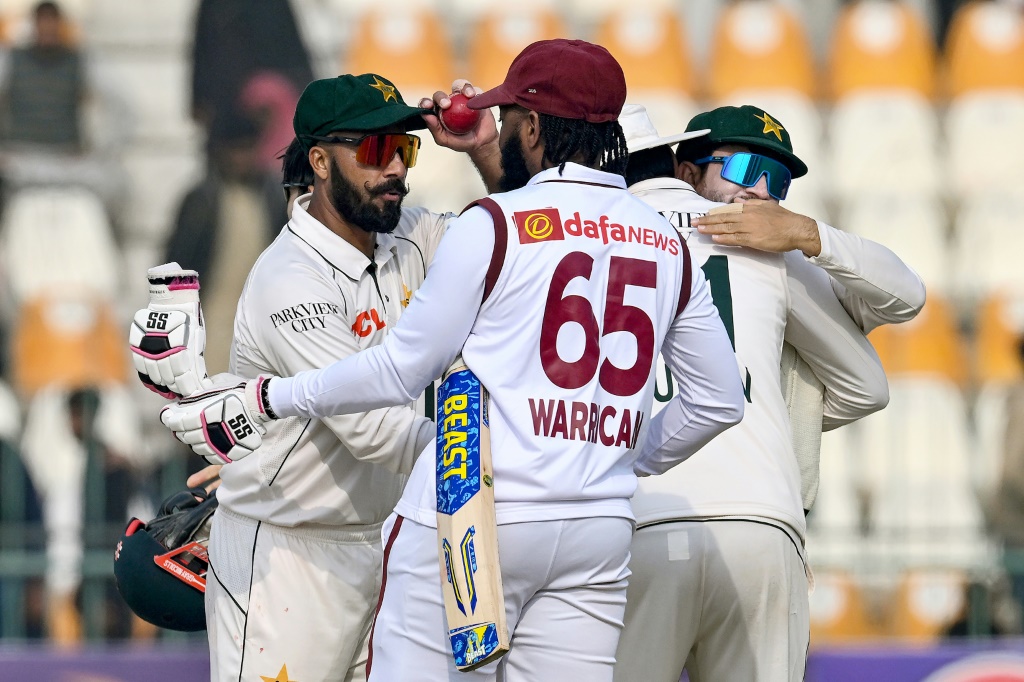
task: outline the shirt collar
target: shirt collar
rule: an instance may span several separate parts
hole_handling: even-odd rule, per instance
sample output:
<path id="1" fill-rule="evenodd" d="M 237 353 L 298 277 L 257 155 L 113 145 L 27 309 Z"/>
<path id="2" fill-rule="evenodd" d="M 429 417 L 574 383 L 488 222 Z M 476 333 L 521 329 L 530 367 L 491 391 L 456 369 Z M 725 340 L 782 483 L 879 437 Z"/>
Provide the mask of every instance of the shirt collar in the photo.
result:
<path id="1" fill-rule="evenodd" d="M 294 234 L 313 248 L 332 266 L 354 281 L 359 280 L 371 262 L 359 249 L 332 231 L 308 213 L 311 194 L 301 195 L 295 202 L 288 227 Z M 393 234 L 377 233 L 373 260 L 379 268 L 396 253 L 397 243 Z"/>
<path id="2" fill-rule="evenodd" d="M 642 194 L 650 191 L 661 190 L 684 190 L 697 194 L 692 186 L 681 180 L 671 177 L 656 177 L 633 184 L 629 188 L 630 193 L 634 195 Z"/>
<path id="3" fill-rule="evenodd" d="M 557 166 L 542 171 L 533 176 L 527 184 L 532 185 L 547 182 L 572 182 L 584 184 L 607 186 L 626 190 L 625 179 L 620 175 L 609 173 L 570 162 L 566 163 L 564 171 L 560 174 Z"/>

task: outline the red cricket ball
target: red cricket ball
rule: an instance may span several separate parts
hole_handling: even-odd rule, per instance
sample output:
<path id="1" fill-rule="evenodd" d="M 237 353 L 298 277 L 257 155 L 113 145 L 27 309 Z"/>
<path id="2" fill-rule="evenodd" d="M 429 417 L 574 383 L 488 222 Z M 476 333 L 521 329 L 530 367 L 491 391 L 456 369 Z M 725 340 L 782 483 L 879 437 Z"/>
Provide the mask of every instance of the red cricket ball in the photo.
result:
<path id="1" fill-rule="evenodd" d="M 440 111 L 440 119 L 443 126 L 450 132 L 456 135 L 462 135 L 471 131 L 477 123 L 480 117 L 480 111 L 468 108 L 468 98 L 460 93 L 449 95 L 451 106 Z"/>

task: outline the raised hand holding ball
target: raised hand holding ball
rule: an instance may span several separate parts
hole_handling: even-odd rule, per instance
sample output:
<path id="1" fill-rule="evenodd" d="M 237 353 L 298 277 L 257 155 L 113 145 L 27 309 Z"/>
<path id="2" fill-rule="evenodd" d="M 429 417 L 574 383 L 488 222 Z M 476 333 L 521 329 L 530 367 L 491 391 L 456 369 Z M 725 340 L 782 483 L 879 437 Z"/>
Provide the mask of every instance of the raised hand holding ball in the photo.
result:
<path id="1" fill-rule="evenodd" d="M 449 95 L 450 107 L 439 110 L 439 118 L 445 129 L 456 135 L 464 135 L 471 131 L 476 125 L 480 118 L 480 111 L 469 108 L 468 104 L 469 98 L 460 93 Z"/>

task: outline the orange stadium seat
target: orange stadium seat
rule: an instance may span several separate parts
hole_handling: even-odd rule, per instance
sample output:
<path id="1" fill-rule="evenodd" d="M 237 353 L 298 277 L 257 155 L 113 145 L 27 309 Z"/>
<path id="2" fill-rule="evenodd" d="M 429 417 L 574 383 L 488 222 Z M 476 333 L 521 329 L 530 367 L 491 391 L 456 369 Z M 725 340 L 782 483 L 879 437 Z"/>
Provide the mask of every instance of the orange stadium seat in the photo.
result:
<path id="1" fill-rule="evenodd" d="M 932 294 L 921 312 L 914 320 L 898 325 L 886 325 L 873 330 L 868 338 L 876 349 L 888 376 L 912 375 L 949 379 L 959 386 L 965 385 L 967 380 L 968 355 L 966 345 L 960 335 L 953 311 L 949 303 Z"/>
<path id="2" fill-rule="evenodd" d="M 99 300 L 38 298 L 23 305 L 15 330 L 12 353 L 14 382 L 19 391 L 28 396 L 47 386 L 56 385 L 70 390 L 125 382 L 127 378 L 127 356 L 122 325 L 117 322 L 108 306 Z"/>
<path id="3" fill-rule="evenodd" d="M 954 571 L 921 570 L 908 572 L 903 578 L 892 603 L 892 610 L 889 614 L 887 632 L 889 636 L 920 643 L 933 642 L 941 637 L 946 628 L 962 616 L 966 607 L 965 590 L 967 581 L 963 573 Z"/>
<path id="4" fill-rule="evenodd" d="M 1011 3 L 983 1 L 964 4 L 955 14 L 950 25 L 944 55 L 947 74 L 945 79 L 950 97 L 957 97 L 972 91 L 998 89 L 1024 89 L 1024 17 L 1016 6 Z"/>
<path id="5" fill-rule="evenodd" d="M 838 643 L 846 643 L 880 638 L 882 632 L 877 617 L 872 611 L 860 586 L 846 573 L 829 571 L 816 574 L 814 589 L 809 596 L 810 637 L 815 646 Z"/>
<path id="6" fill-rule="evenodd" d="M 512 61 L 524 47 L 538 40 L 569 37 L 560 17 L 552 11 L 541 9 L 507 9 L 493 8 L 488 13 L 482 16 L 470 30 L 468 53 L 468 64 L 473 84 L 487 90 L 503 82 Z"/>
<path id="7" fill-rule="evenodd" d="M 372 72 L 386 74 L 403 92 L 407 100 L 432 93 L 436 89 L 446 90 L 456 75 L 453 49 L 444 26 L 436 13 L 424 6 L 403 12 L 390 12 L 372 10 L 364 14 L 358 21 L 349 46 L 346 71 L 355 74 Z M 413 90 L 430 88 L 421 92 Z"/>
<path id="8" fill-rule="evenodd" d="M 596 43 L 605 47 L 616 57 L 624 71 L 630 94 L 630 101 L 640 101 L 633 96 L 636 91 L 669 90 L 692 97 L 695 93 L 695 76 L 687 42 L 679 16 L 668 8 L 649 10 L 629 8 L 610 13 L 601 22 L 593 39 Z"/>
<path id="9" fill-rule="evenodd" d="M 708 93 L 713 101 L 725 100 L 734 90 L 754 89 L 794 91 L 813 98 L 816 94 L 814 56 L 803 26 L 798 18 L 781 3 L 758 0 L 742 0 L 728 6 L 723 12 L 715 28 L 710 57 Z"/>
<path id="10" fill-rule="evenodd" d="M 836 23 L 831 44 L 830 70 L 828 77 L 831 95 L 836 100 L 859 90 L 889 88 L 912 90 L 926 97 L 934 95 L 936 50 L 931 34 L 917 10 L 905 2 L 881 2 L 877 0 L 860 0 L 844 7 Z"/>
<path id="11" fill-rule="evenodd" d="M 1024 330 L 1024 304 L 1012 297 L 996 293 L 983 301 L 977 310 L 973 343 L 973 377 L 976 384 L 1009 384 L 1022 378 L 1021 357 L 1018 349 Z"/>
<path id="12" fill-rule="evenodd" d="M 628 89 L 627 102 L 645 105 L 657 130 L 666 135 L 681 132 L 689 121 L 699 110 L 693 99 L 697 84 L 690 51 L 681 17 L 669 7 L 648 6 L 644 8 L 620 9 L 603 14 L 593 41 L 609 49 L 623 67 Z"/>

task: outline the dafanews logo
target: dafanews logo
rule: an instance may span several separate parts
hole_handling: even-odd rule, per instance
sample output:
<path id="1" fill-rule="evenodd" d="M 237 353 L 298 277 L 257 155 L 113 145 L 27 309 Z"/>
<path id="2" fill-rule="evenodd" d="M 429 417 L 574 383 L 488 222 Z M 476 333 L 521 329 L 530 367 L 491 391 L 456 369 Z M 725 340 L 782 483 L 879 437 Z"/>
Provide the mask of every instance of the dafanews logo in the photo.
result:
<path id="1" fill-rule="evenodd" d="M 515 212 L 513 217 L 518 229 L 521 244 L 526 244 L 544 241 L 564 240 L 564 233 L 561 219 L 558 210 L 554 208 L 546 208 Z"/>

